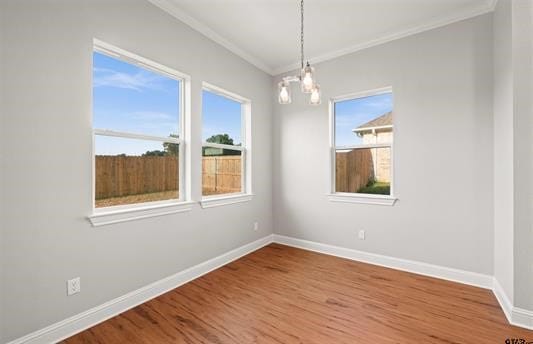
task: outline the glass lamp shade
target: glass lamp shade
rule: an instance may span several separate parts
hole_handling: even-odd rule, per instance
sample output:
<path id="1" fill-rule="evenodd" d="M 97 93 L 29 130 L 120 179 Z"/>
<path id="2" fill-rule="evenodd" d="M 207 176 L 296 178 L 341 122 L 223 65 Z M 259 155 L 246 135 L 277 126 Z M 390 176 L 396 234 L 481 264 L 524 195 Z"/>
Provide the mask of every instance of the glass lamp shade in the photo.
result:
<path id="1" fill-rule="evenodd" d="M 310 104 L 313 105 L 320 105 L 321 103 L 321 99 L 320 86 L 317 84 L 315 84 L 313 89 L 311 93 L 310 100 Z"/>
<path id="2" fill-rule="evenodd" d="M 289 84 L 288 82 L 283 81 L 278 84 L 278 100 L 280 104 L 290 104 L 292 100 L 291 97 L 291 93 L 290 89 Z"/>
<path id="3" fill-rule="evenodd" d="M 307 64 L 301 71 L 301 76 L 300 80 L 301 86 L 301 91 L 304 93 L 311 93 L 315 85 L 315 81 L 314 68 L 309 65 L 309 63 L 307 63 Z"/>

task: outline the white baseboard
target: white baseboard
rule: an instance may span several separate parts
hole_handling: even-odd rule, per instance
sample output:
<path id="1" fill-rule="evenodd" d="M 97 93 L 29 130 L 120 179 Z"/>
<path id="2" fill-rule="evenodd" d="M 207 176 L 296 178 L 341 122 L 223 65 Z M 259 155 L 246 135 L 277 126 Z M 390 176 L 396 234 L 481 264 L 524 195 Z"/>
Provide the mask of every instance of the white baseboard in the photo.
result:
<path id="1" fill-rule="evenodd" d="M 330 255 L 381 266 L 423 275 L 465 284 L 492 290 L 510 324 L 528 329 L 533 330 L 533 312 L 513 306 L 503 289 L 497 280 L 492 276 L 456 269 L 419 262 L 375 254 L 306 240 L 274 234 L 273 241 L 277 243 Z"/>
<path id="2" fill-rule="evenodd" d="M 491 276 L 419 262 L 376 254 L 280 235 L 272 234 L 168 277 L 84 312 L 12 341 L 7 344 L 34 344 L 55 343 L 71 336 L 171 290 L 273 242 L 330 255 L 423 275 L 466 284 L 492 290 L 511 324 L 533 330 L 533 312 L 519 308 L 513 307 L 497 280 Z"/>
<path id="3" fill-rule="evenodd" d="M 513 307 L 512 303 L 505 292 L 501 285 L 496 278 L 493 278 L 493 292 L 503 311 L 509 323 L 512 323 L 512 313 Z"/>
<path id="4" fill-rule="evenodd" d="M 493 285 L 493 276 L 487 275 L 420 262 L 397 258 L 346 248 L 290 237 L 274 234 L 274 242 L 308 250 L 353 260 L 423 275 L 470 285 L 487 289 L 492 289 Z"/>
<path id="5" fill-rule="evenodd" d="M 273 239 L 271 234 L 260 239 L 240 247 L 168 277 L 158 281 L 84 312 L 17 339 L 7 344 L 34 344 L 55 343 L 71 336 L 108 319 L 184 284 L 271 243 Z"/>
<path id="6" fill-rule="evenodd" d="M 513 307 L 512 314 L 512 319 L 511 324 L 517 326 L 526 328 L 530 330 L 533 330 L 533 311 L 531 311 L 524 309 L 516 307 Z"/>
<path id="7" fill-rule="evenodd" d="M 510 324 L 528 329 L 533 330 L 533 312 L 531 311 L 516 307 L 513 306 L 507 295 L 501 285 L 495 277 L 493 283 L 493 292 Z"/>

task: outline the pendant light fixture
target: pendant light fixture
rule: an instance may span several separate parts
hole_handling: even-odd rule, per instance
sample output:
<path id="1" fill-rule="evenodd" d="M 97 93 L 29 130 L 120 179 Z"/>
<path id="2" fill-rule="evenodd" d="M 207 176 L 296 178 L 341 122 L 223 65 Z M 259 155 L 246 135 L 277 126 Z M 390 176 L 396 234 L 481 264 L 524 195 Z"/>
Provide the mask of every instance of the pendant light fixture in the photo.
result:
<path id="1" fill-rule="evenodd" d="M 315 69 L 307 62 L 304 66 L 304 0 L 301 0 L 300 7 L 301 15 L 300 48 L 300 64 L 301 70 L 299 76 L 289 76 L 283 77 L 282 81 L 278 85 L 278 89 L 279 95 L 278 99 L 280 104 L 290 104 L 292 100 L 290 85 L 291 82 L 299 82 L 302 93 L 306 93 L 310 94 L 310 105 L 319 105 L 321 102 L 320 88 L 315 79 Z"/>

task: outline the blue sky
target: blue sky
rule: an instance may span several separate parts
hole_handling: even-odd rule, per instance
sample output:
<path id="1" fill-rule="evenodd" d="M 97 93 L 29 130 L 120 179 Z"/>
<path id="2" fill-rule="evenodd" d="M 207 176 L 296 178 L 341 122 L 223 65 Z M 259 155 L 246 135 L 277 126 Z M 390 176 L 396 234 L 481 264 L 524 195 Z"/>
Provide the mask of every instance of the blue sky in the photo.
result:
<path id="1" fill-rule="evenodd" d="M 93 127 L 103 129 L 165 137 L 179 132 L 179 119 L 180 113 L 179 94 L 181 85 L 179 81 L 132 64 L 124 62 L 94 51 L 93 56 Z M 233 138 L 235 143 L 240 143 L 240 104 L 226 98 L 204 91 L 203 96 L 203 141 L 214 134 L 227 133 Z M 164 150 L 161 142 L 97 136 L 95 146 L 97 155 L 112 155 L 124 153 L 128 155 L 140 155 L 148 150 Z"/>
<path id="2" fill-rule="evenodd" d="M 204 142 L 213 135 L 226 133 L 234 140 L 234 144 L 238 144 L 241 143 L 241 104 L 235 101 L 205 90 L 202 93 L 203 104 L 202 105 L 202 119 L 203 123 L 202 132 L 202 139 Z"/>
<path id="3" fill-rule="evenodd" d="M 392 111 L 393 107 L 393 98 L 392 93 L 387 93 L 378 95 L 355 99 L 347 100 L 335 103 L 335 130 L 336 146 L 340 146 L 361 144 L 362 140 L 351 131 L 360 125 L 378 117 L 387 112 Z"/>

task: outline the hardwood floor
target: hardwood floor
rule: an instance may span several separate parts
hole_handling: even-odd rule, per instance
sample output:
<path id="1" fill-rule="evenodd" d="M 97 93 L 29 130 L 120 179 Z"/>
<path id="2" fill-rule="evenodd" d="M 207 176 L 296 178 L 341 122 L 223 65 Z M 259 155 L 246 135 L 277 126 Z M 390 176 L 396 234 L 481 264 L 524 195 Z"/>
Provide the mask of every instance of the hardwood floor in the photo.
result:
<path id="1" fill-rule="evenodd" d="M 272 244 L 219 269 L 68 339 L 63 343 L 321 343 L 505 343 L 507 338 L 524 338 L 526 342 L 533 341 L 533 331 L 510 326 L 491 291 L 455 283 L 310 252 L 277 244 Z"/>

